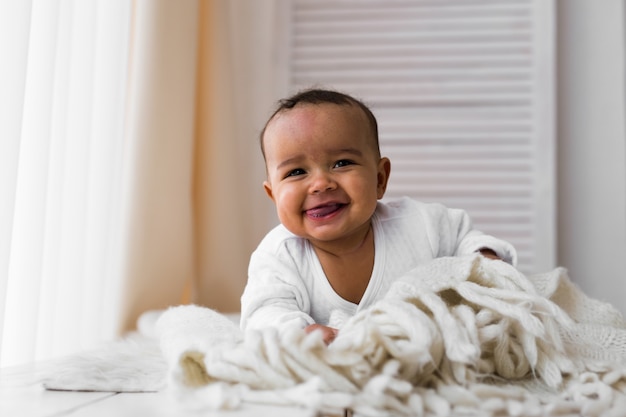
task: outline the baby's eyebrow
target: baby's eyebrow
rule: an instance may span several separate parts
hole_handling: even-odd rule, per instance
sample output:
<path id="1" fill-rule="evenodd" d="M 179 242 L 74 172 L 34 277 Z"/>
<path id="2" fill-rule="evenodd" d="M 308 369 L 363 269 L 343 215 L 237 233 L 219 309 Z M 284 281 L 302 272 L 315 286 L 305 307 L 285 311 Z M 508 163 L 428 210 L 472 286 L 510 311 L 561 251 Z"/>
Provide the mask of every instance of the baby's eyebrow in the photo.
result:
<path id="1" fill-rule="evenodd" d="M 342 148 L 332 153 L 337 154 L 342 154 L 346 153 L 355 155 L 356 156 L 362 156 L 363 154 L 364 153 L 360 150 L 356 148 Z"/>
<path id="2" fill-rule="evenodd" d="M 288 165 L 300 162 L 303 158 L 303 156 L 302 155 L 298 155 L 287 159 L 281 162 L 277 165 L 276 169 L 279 169 L 287 165 Z"/>

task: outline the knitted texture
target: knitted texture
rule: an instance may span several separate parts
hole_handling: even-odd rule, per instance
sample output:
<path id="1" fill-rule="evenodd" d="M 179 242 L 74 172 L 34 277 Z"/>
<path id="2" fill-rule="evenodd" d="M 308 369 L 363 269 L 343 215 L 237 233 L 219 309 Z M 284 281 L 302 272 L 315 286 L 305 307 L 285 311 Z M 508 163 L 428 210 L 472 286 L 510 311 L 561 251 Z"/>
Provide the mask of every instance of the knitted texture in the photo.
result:
<path id="1" fill-rule="evenodd" d="M 182 408 L 200 411 L 237 408 L 243 402 L 301 405 L 322 412 L 340 414 L 347 408 L 359 416 L 559 416 L 566 415 L 622 417 L 626 409 L 626 322 L 613 306 L 585 296 L 569 279 L 564 268 L 526 277 L 508 264 L 477 256 L 441 258 L 414 270 L 394 283 L 384 299 L 351 317 L 334 313 L 331 324 L 341 329 L 335 341 L 326 347 L 319 332 L 307 334 L 300 328 L 268 329 L 243 333 L 232 320 L 211 309 L 191 305 L 174 307 L 160 313 L 148 312 L 139 321 L 140 334 L 61 361 L 43 379 L 47 389 L 137 392 L 169 389 Z"/>
<path id="2" fill-rule="evenodd" d="M 456 258 L 440 258 L 411 272 L 394 283 L 384 299 L 351 317 L 332 317 L 341 327 L 335 342 L 326 347 L 319 332 L 307 334 L 301 329 L 266 329 L 242 334 L 215 311 L 195 306 L 174 307 L 165 312 L 157 325 L 162 349 L 170 367 L 170 388 L 191 408 L 231 408 L 244 400 L 296 404 L 334 413 L 347 408 L 362 416 L 410 415 L 441 416 L 455 414 L 488 416 L 493 415 L 540 416 L 570 413 L 593 416 L 620 415 L 626 408 L 626 323 L 612 306 L 587 297 L 569 281 L 565 270 L 560 268 L 545 274 L 527 277 L 506 263 L 477 256 Z"/>

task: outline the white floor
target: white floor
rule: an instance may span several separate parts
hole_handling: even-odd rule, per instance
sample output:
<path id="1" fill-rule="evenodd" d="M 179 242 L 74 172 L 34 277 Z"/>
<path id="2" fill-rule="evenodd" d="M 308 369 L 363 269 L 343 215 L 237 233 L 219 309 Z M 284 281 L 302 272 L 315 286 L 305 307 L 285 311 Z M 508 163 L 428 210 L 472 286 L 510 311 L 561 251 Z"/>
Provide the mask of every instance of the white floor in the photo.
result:
<path id="1" fill-rule="evenodd" d="M 226 411 L 204 411 L 191 412 L 174 401 L 166 392 L 154 393 L 117 393 L 50 391 L 44 389 L 40 381 L 42 375 L 46 370 L 46 364 L 38 364 L 0 369 L 0 417 L 112 417 L 271 417 L 341 417 L 352 416 L 349 411 L 340 415 L 318 414 L 312 410 L 303 408 L 245 403 L 238 409 Z M 560 417 L 580 417 L 576 414 L 566 414 Z"/>
<path id="2" fill-rule="evenodd" d="M 129 417 L 191 417 L 195 416 L 210 417 L 331 417 L 318 415 L 313 410 L 296 407 L 273 406 L 245 403 L 237 410 L 206 412 L 191 412 L 172 399 L 167 392 L 151 393 L 70 392 L 66 391 L 50 391 L 43 388 L 42 377 L 52 366 L 52 361 L 22 366 L 0 368 L 0 417 L 61 417 L 65 416 L 80 417 L 98 417 L 102 416 Z M 226 315 L 238 324 L 239 317 L 237 314 Z M 156 320 L 157 312 L 155 312 L 151 320 Z"/>
<path id="3" fill-rule="evenodd" d="M 262 416 L 281 417 L 321 417 L 311 410 L 294 407 L 271 406 L 256 404 L 243 404 L 238 410 L 207 412 L 190 412 L 174 402 L 165 392 L 157 393 L 114 393 L 50 391 L 44 389 L 39 380 L 46 368 L 45 364 L 0 369 L 0 417 L 61 417 L 65 416 L 80 417 L 98 417 L 102 416 L 129 417 L 191 417 L 196 415 L 206 417 L 258 417 Z"/>

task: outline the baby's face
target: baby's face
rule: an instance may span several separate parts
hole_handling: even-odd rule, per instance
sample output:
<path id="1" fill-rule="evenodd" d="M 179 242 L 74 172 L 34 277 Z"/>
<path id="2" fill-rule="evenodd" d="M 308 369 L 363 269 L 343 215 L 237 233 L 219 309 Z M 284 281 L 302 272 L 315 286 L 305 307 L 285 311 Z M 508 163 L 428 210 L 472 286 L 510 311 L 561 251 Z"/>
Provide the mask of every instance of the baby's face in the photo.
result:
<path id="1" fill-rule="evenodd" d="M 349 244 L 351 239 L 358 240 L 360 236 L 367 232 L 378 199 L 382 198 L 386 187 L 390 166 L 388 158 L 379 158 L 366 116 L 357 106 L 329 104 L 304 104 L 277 114 L 269 123 L 265 130 L 264 141 L 268 177 L 264 185 L 266 192 L 275 203 L 279 219 L 286 228 L 296 235 L 309 239 L 314 245 L 323 246 Z"/>

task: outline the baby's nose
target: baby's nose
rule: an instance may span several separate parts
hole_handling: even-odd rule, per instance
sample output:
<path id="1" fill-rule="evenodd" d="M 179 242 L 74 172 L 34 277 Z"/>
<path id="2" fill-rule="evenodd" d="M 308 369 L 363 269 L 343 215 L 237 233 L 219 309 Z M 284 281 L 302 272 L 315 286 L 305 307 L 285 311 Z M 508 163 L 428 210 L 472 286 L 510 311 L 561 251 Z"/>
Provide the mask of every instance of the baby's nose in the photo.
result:
<path id="1" fill-rule="evenodd" d="M 319 193 L 334 190 L 337 186 L 335 181 L 329 173 L 324 173 L 320 172 L 314 176 L 311 185 L 311 193 Z"/>

